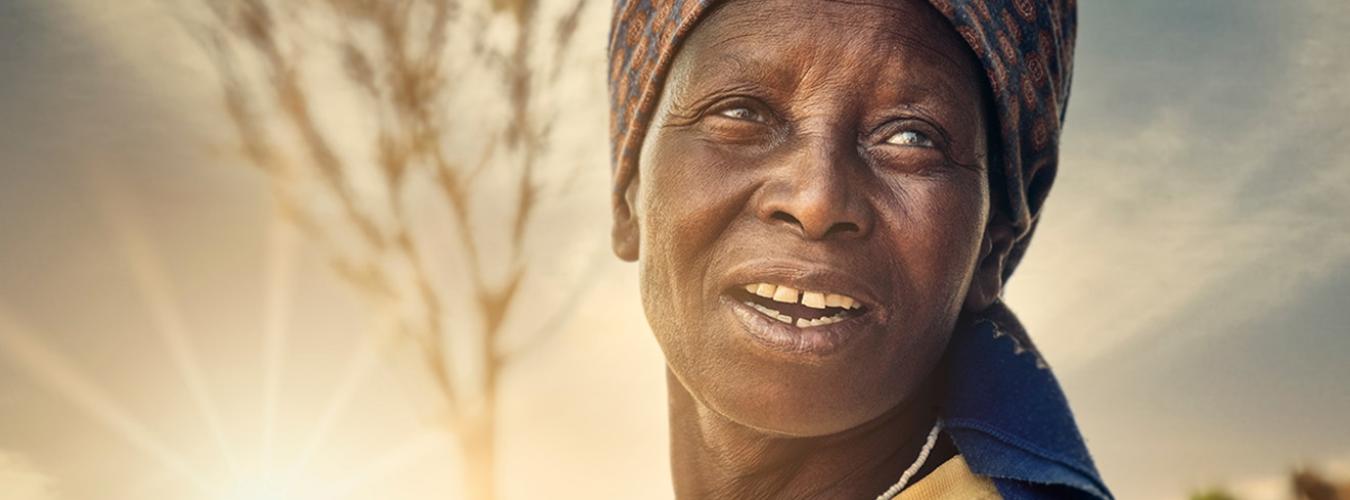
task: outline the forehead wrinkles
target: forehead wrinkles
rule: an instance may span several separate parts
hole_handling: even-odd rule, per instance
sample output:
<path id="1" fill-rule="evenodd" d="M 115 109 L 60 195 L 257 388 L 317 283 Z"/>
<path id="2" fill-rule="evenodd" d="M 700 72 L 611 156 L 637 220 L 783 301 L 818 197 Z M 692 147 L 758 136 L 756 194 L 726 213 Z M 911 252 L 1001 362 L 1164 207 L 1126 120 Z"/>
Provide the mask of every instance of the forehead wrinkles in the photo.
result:
<path id="1" fill-rule="evenodd" d="M 963 79 L 979 77 L 978 66 L 969 50 L 944 18 L 925 2 L 914 0 L 836 0 L 814 1 L 784 0 L 732 0 L 718 5 L 694 30 L 686 44 L 700 57 L 677 57 L 675 67 L 684 66 L 702 75 L 723 75 L 727 73 L 765 77 L 765 81 L 806 78 L 813 68 L 785 68 L 771 64 L 786 54 L 801 56 L 820 51 L 830 51 L 832 59 L 842 55 L 878 69 L 894 62 L 911 68 L 915 64 L 956 69 L 948 72 Z M 790 29 L 771 29 L 785 23 L 792 24 Z M 798 61 L 809 62 L 811 57 L 792 57 Z M 797 22 L 803 18 L 820 22 Z"/>
<path id="2" fill-rule="evenodd" d="M 812 1 L 790 0 L 731 0 L 720 4 L 711 11 L 702 24 L 722 24 L 723 36 L 713 46 L 762 33 L 769 40 L 782 39 L 781 33 L 773 34 L 764 29 L 765 24 L 781 19 L 799 16 L 827 21 L 831 27 L 844 28 L 836 34 L 854 35 L 867 33 L 877 42 L 897 42 L 926 50 L 935 56 L 946 58 L 950 64 L 965 64 L 969 62 L 950 59 L 949 54 L 966 52 L 966 46 L 955 33 L 947 20 L 924 0 L 818 0 Z M 827 42 L 831 39 L 817 39 L 818 42 Z M 798 25 L 796 33 L 805 27 Z"/>
<path id="3" fill-rule="evenodd" d="M 959 56 L 965 55 L 968 50 L 948 22 L 926 2 L 915 0 L 882 0 L 870 1 L 848 0 L 824 0 L 823 4 L 834 5 L 838 10 L 827 10 L 821 18 L 834 27 L 841 28 L 840 33 L 853 34 L 851 40 L 856 43 L 863 42 L 893 49 L 901 47 L 918 50 L 905 53 L 917 53 L 937 59 L 941 65 L 972 70 L 976 67 L 974 61 Z M 892 50 L 893 54 L 901 51 Z"/>

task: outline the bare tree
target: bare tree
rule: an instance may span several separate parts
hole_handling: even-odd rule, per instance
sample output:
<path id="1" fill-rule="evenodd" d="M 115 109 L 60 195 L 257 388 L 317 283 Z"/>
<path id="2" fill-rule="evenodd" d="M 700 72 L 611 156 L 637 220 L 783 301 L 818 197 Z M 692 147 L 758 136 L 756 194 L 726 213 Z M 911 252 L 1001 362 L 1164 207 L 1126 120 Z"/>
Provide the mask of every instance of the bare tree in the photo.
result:
<path id="1" fill-rule="evenodd" d="M 397 337 L 413 344 L 440 396 L 465 461 L 468 498 L 495 499 L 497 404 L 501 378 L 521 347 L 539 343 L 530 333 L 507 343 L 508 320 L 522 313 L 521 286 L 539 265 L 527 259 L 532 223 L 543 207 L 566 191 L 581 164 L 546 173 L 540 164 L 557 117 L 536 99 L 560 74 L 562 54 L 571 44 L 585 0 L 572 0 L 546 23 L 537 0 L 484 0 L 478 5 L 446 0 L 201 0 L 210 14 L 188 25 L 219 71 L 226 110 L 247 161 L 266 173 L 280 207 L 307 235 L 331 249 L 337 270 L 367 297 L 397 313 Z M 451 222 L 450 239 L 462 265 L 449 277 L 437 275 L 428 264 L 429 236 L 417 227 L 417 205 L 436 207 L 435 217 Z M 463 120 L 466 96 L 485 89 L 504 105 L 495 124 Z M 325 103 L 343 99 L 359 114 L 337 124 L 319 117 Z M 556 311 L 540 333 L 556 327 L 581 295 L 575 289 L 546 311 Z M 447 319 L 471 314 L 477 322 L 452 322 Z"/>

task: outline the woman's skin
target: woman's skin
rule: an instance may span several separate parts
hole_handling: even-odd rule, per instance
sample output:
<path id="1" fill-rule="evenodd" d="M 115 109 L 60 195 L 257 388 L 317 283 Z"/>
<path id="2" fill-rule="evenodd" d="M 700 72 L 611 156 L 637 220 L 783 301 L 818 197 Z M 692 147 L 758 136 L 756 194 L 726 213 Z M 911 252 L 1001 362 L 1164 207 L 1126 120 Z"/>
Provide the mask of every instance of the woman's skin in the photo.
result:
<path id="1" fill-rule="evenodd" d="M 790 0 L 733 0 L 718 7 L 699 23 L 675 58 L 643 144 L 638 171 L 615 206 L 614 247 L 619 257 L 638 261 L 645 313 L 668 362 L 674 485 L 679 498 L 872 498 L 884 491 L 913 462 L 936 415 L 933 375 L 961 313 L 982 310 L 998 298 L 1002 263 L 1014 233 L 989 199 L 987 103 L 977 61 L 950 25 L 923 1 L 805 2 Z M 745 287 L 762 283 L 849 296 L 861 303 L 861 308 L 817 311 L 759 297 Z M 771 318 L 745 301 L 796 315 L 841 314 L 847 319 L 830 325 L 801 327 Z"/>

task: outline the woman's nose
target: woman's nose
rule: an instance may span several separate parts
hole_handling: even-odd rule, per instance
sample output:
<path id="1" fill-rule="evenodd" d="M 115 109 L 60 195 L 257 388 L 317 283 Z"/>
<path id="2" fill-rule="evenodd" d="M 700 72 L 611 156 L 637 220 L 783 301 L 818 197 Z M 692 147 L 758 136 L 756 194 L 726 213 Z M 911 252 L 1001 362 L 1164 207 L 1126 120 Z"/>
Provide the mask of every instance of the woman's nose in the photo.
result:
<path id="1" fill-rule="evenodd" d="M 873 212 L 859 183 L 866 178 L 862 161 L 854 148 L 833 146 L 818 142 L 805 145 L 792 155 L 788 164 L 771 170 L 775 178 L 767 182 L 758 209 L 760 220 L 792 230 L 806 240 L 851 239 L 860 238 L 870 233 L 873 221 Z"/>

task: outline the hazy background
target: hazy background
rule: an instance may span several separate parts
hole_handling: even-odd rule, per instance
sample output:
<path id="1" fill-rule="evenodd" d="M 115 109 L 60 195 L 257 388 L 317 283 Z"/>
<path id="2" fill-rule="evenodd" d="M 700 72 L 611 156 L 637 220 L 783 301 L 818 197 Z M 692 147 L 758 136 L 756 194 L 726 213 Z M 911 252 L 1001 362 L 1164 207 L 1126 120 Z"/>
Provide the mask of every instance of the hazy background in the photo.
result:
<path id="1" fill-rule="evenodd" d="M 305 484 L 356 498 L 453 498 L 458 461 L 431 398 L 380 334 L 379 315 L 333 272 L 326 253 L 278 219 L 266 178 L 233 153 L 235 140 L 222 116 L 216 76 L 181 26 L 156 1 L 0 0 L 0 497 L 15 499 L 268 498 L 231 479 L 283 467 Z M 1210 484 L 1228 484 L 1245 498 L 1284 498 L 1288 470 L 1307 463 L 1350 479 L 1350 157 L 1350 2 L 1178 1 L 1081 2 L 1078 50 L 1060 173 L 1039 232 L 1007 295 L 1063 383 L 1104 477 L 1121 498 L 1175 498 Z M 555 99 L 568 102 L 555 155 L 593 167 L 573 185 L 565 224 L 552 223 L 543 233 L 571 242 L 580 269 L 597 276 L 566 323 L 529 354 L 502 382 L 500 482 L 503 498 L 669 498 L 662 360 L 642 318 L 636 294 L 636 267 L 607 260 L 607 166 L 603 64 L 609 2 L 591 1 L 580 18 L 577 44 Z M 321 104 L 336 122 L 361 121 L 335 101 Z M 191 476 L 221 492 L 214 498 L 191 490 Z M 281 332 L 285 349 L 265 349 Z M 547 291 L 548 279 L 528 285 Z"/>

